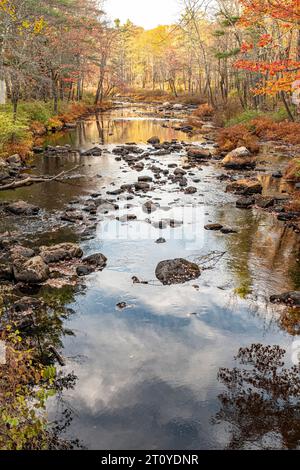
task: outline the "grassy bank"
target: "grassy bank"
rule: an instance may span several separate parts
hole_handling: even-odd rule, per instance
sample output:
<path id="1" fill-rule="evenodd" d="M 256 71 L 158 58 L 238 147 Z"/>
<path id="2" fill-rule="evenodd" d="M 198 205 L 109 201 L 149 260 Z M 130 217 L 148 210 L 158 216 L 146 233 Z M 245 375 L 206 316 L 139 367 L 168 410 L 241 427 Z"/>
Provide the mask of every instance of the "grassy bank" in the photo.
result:
<path id="1" fill-rule="evenodd" d="M 96 111 L 109 109 L 111 104 L 107 102 L 97 106 L 91 105 L 88 101 L 78 102 L 61 103 L 57 114 L 54 113 L 52 103 L 46 103 L 41 101 L 25 102 L 20 103 L 18 110 L 17 117 L 14 119 L 12 104 L 0 105 L 0 157 L 5 158 L 16 153 L 23 157 L 30 155 L 32 147 L 36 138 L 44 135 L 49 132 L 63 129 L 68 124 L 72 124 L 80 117 Z"/>

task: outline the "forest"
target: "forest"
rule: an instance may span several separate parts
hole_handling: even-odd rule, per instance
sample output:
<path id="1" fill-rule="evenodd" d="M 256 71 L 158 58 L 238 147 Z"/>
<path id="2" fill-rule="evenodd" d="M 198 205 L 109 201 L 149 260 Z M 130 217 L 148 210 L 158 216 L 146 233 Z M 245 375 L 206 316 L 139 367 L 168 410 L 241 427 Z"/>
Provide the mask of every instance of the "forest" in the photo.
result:
<path id="1" fill-rule="evenodd" d="M 165 11 L 175 2 L 179 15 L 163 25 L 156 4 L 119 0 L 120 17 L 110 14 L 111 0 L 0 0 L 0 451 L 132 449 L 275 450 L 300 450 L 300 61 L 300 0 L 165 0 Z M 145 9 L 145 24 L 135 24 L 131 17 L 132 9 Z M 147 15 L 154 18 L 155 27 L 148 26 Z M 120 11 L 128 4 L 128 20 Z"/>

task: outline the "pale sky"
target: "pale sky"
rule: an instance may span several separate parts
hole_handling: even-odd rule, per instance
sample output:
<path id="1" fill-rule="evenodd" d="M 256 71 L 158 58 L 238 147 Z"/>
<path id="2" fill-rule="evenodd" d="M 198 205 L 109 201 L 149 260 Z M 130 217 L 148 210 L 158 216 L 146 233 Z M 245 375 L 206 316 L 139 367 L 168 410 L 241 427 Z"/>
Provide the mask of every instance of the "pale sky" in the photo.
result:
<path id="1" fill-rule="evenodd" d="M 112 20 L 119 18 L 123 24 L 128 18 L 135 24 L 143 27 L 146 29 L 150 29 L 162 24 L 172 24 L 177 20 L 181 9 L 180 6 L 180 0 L 105 0 L 104 5 L 104 9 Z"/>

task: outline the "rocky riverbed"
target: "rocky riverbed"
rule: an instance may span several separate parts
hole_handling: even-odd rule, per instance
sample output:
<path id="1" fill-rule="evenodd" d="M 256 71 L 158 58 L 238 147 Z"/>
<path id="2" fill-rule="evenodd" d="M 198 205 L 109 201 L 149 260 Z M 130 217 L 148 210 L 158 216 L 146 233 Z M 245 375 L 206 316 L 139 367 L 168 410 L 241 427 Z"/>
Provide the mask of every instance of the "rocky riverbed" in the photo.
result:
<path id="1" fill-rule="evenodd" d="M 122 447 L 126 448 L 162 445 L 171 448 L 211 448 L 214 441 L 219 449 L 224 447 L 229 434 L 219 428 L 218 435 L 210 420 L 218 406 L 218 367 L 230 367 L 239 348 L 253 343 L 278 344 L 290 350 L 299 332 L 299 226 L 300 214 L 289 209 L 290 194 L 296 189 L 282 178 L 288 161 L 287 147 L 263 143 L 257 157 L 242 147 L 223 155 L 216 144 L 217 130 L 211 122 L 205 122 L 200 133 L 186 125 L 185 119 L 193 108 L 166 104 L 160 107 L 118 103 L 115 110 L 82 121 L 66 135 L 49 137 L 43 147 L 35 147 L 35 156 L 29 164 L 14 156 L 1 166 L 0 197 L 1 228 L 0 243 L 0 280 L 7 293 L 6 320 L 12 317 L 24 335 L 31 335 L 33 322 L 38 327 L 40 305 L 46 314 L 59 306 L 59 321 L 44 329 L 44 348 L 68 371 L 75 371 L 79 384 L 66 396 L 70 407 L 79 410 L 68 433 L 81 439 L 89 448 Z M 55 415 L 55 406 L 49 403 L 49 413 Z M 17 183 L 15 189 L 4 187 Z M 166 406 L 171 395 L 173 404 Z"/>

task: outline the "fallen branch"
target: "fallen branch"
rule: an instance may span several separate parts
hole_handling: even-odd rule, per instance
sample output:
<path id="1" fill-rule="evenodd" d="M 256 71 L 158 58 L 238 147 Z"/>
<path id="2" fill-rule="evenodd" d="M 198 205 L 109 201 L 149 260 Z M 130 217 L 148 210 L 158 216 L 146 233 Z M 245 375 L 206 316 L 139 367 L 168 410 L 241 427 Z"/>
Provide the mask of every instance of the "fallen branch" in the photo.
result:
<path id="1" fill-rule="evenodd" d="M 63 181 L 62 177 L 73 171 L 74 171 L 82 166 L 83 165 L 78 165 L 67 171 L 63 171 L 57 175 L 53 177 L 37 177 L 31 176 L 22 180 L 16 181 L 12 181 L 14 182 L 4 185 L 0 186 L 0 191 L 12 189 L 16 189 L 21 187 L 28 186 L 39 183 L 55 181 L 56 180 Z"/>

